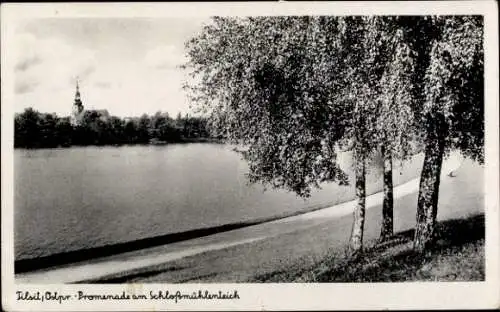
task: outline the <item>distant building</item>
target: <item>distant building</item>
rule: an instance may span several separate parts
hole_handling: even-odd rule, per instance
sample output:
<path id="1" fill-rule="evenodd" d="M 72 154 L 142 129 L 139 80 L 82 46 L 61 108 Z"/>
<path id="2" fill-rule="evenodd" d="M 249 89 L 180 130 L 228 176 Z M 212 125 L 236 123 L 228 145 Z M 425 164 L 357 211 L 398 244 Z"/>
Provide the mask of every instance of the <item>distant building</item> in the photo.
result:
<path id="1" fill-rule="evenodd" d="M 77 79 L 76 86 L 76 88 L 75 97 L 72 109 L 71 120 L 71 124 L 76 125 L 80 125 L 84 114 L 84 107 L 81 100 L 81 97 L 79 89 L 79 84 Z"/>
<path id="2" fill-rule="evenodd" d="M 90 116 L 91 120 L 95 120 L 97 118 L 104 122 L 108 122 L 110 115 L 108 111 L 104 109 L 98 110 L 85 110 L 82 102 L 80 93 L 78 79 L 76 85 L 76 89 L 74 101 L 72 109 L 72 113 L 70 117 L 70 121 L 72 125 L 81 125 L 83 118 L 86 112 Z"/>
<path id="3" fill-rule="evenodd" d="M 102 121 L 106 122 L 109 120 L 110 116 L 109 112 L 105 109 L 102 109 L 98 110 L 91 110 L 87 111 L 92 115 L 90 116 L 96 116 Z"/>
<path id="4" fill-rule="evenodd" d="M 109 114 L 108 110 L 104 109 L 100 110 L 97 110 L 98 114 L 100 115 L 101 119 L 106 119 L 106 120 L 110 118 L 110 114 Z"/>

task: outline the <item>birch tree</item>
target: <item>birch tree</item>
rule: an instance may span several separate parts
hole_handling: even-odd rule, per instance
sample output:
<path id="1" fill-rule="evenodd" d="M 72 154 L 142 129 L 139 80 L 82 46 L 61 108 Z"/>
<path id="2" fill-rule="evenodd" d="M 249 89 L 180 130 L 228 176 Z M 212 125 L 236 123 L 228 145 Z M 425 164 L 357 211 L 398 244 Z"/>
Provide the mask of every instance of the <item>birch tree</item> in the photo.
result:
<path id="1" fill-rule="evenodd" d="M 336 38 L 328 35 L 337 33 L 338 23 L 333 17 L 294 17 L 215 18 L 212 24 L 206 26 L 199 36 L 187 43 L 188 56 L 190 60 L 189 67 L 198 83 L 187 85 L 193 100 L 201 110 L 209 114 L 214 135 L 225 137 L 228 142 L 246 146 L 243 155 L 249 165 L 248 179 L 252 182 L 260 182 L 267 186 L 286 189 L 305 197 L 309 196 L 312 187 L 318 187 L 324 182 L 347 184 L 347 176 L 337 163 L 338 145 L 346 130 L 345 109 L 334 95 L 341 88 L 336 79 L 342 74 L 337 70 L 338 55 L 335 42 Z"/>
<path id="2" fill-rule="evenodd" d="M 380 240 L 382 241 L 393 235 L 394 228 L 393 173 L 393 159 L 406 160 L 413 152 L 410 143 L 416 137 L 414 103 L 413 93 L 413 75 L 415 68 L 415 54 L 408 43 L 410 38 L 407 30 L 398 24 L 403 19 L 399 17 L 382 17 L 380 23 L 382 27 L 379 31 L 382 43 L 386 48 L 379 53 L 385 54 L 385 59 L 382 64 L 384 73 L 379 81 L 378 105 L 376 115 L 376 135 L 383 162 L 383 189 L 382 222 L 380 234 Z"/>
<path id="3" fill-rule="evenodd" d="M 483 72 L 483 21 L 481 16 L 443 16 L 433 18 L 432 22 L 439 32 L 437 37 L 432 40 L 429 65 L 425 73 L 425 101 L 422 114 L 425 127 L 425 157 L 420 182 L 417 209 L 417 220 L 414 243 L 417 250 L 423 250 L 432 242 L 437 214 L 441 168 L 443 159 L 448 151 L 452 149 L 459 149 L 464 155 L 480 162 L 484 162 L 484 104 L 483 85 L 484 81 Z"/>
<path id="4" fill-rule="evenodd" d="M 386 16 L 371 16 L 369 17 L 348 17 L 343 20 L 346 27 L 343 35 L 347 40 L 342 44 L 344 64 L 343 86 L 348 93 L 345 99 L 351 104 L 346 107 L 351 107 L 350 124 L 352 132 L 346 137 L 352 141 L 355 153 L 357 203 L 354 213 L 354 220 L 350 244 L 351 253 L 355 255 L 362 249 L 363 232 L 365 209 L 365 176 L 367 167 L 373 167 L 374 153 L 381 152 L 383 160 L 384 172 L 383 176 L 384 180 L 383 187 L 384 194 L 381 233 L 382 241 L 393 234 L 393 202 L 392 159 L 406 160 L 411 153 L 410 142 L 414 136 L 414 128 L 412 86 L 412 76 L 414 68 L 414 54 L 408 43 L 409 35 L 404 26 L 406 22 L 405 18 Z"/>
<path id="5" fill-rule="evenodd" d="M 340 148 L 352 149 L 354 154 L 356 195 L 357 200 L 350 242 L 351 254 L 358 255 L 362 248 L 366 194 L 366 177 L 367 165 L 375 146 L 373 142 L 377 90 L 385 62 L 371 48 L 376 30 L 364 17 L 305 17 L 270 17 L 239 19 L 216 18 L 213 25 L 207 26 L 199 37 L 195 38 L 188 43 L 188 51 L 194 75 L 202 82 L 189 88 L 195 95 L 194 100 L 210 113 L 216 129 L 232 142 L 245 145 L 244 158 L 248 161 L 250 181 L 290 190 L 301 196 L 309 196 L 311 187 L 319 187 L 320 183 L 333 181 L 345 185 L 348 179 L 335 161 Z"/>

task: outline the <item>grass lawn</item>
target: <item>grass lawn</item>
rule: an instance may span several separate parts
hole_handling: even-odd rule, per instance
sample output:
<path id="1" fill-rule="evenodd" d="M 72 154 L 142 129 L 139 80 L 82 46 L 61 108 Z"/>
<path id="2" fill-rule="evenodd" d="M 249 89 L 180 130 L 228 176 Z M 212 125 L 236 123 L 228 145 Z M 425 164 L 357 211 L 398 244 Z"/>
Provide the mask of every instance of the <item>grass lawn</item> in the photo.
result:
<path id="1" fill-rule="evenodd" d="M 283 271 L 277 271 L 253 277 L 253 282 L 387 282 L 420 281 L 481 281 L 485 280 L 484 238 L 485 234 L 484 221 L 484 214 L 478 214 L 466 218 L 449 220 L 438 223 L 436 234 L 436 243 L 434 247 L 423 254 L 419 254 L 413 251 L 412 242 L 414 231 L 410 230 L 398 233 L 384 243 L 380 243 L 374 240 L 368 242 L 363 256 L 357 260 L 350 260 L 346 257 L 344 252 L 331 253 L 320 261 L 310 266 L 305 268 L 302 262 Z"/>

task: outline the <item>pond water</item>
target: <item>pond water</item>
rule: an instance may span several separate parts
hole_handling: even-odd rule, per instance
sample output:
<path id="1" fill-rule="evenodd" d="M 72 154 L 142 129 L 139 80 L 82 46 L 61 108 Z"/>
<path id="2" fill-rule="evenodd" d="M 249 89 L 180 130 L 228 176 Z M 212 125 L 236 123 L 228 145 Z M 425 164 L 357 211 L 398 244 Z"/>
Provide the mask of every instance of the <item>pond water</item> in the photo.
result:
<path id="1" fill-rule="evenodd" d="M 264 190 L 261 185 L 248 185 L 245 175 L 248 169 L 247 165 L 231 147 L 221 144 L 195 143 L 158 146 L 82 147 L 31 150 L 15 149 L 15 199 L 15 260 L 44 256 L 56 253 L 129 241 L 171 233 L 296 212 L 347 201 L 354 198 L 354 186 L 339 186 L 333 183 L 325 184 L 321 190 L 315 190 L 310 198 L 305 200 L 283 190 Z M 395 184 L 399 184 L 418 176 L 423 158 L 419 155 L 402 168 L 396 165 L 394 172 Z M 368 178 L 367 192 L 372 193 L 382 189 L 382 179 L 379 168 L 374 168 Z M 342 154 L 341 161 L 353 180 L 349 154 Z"/>

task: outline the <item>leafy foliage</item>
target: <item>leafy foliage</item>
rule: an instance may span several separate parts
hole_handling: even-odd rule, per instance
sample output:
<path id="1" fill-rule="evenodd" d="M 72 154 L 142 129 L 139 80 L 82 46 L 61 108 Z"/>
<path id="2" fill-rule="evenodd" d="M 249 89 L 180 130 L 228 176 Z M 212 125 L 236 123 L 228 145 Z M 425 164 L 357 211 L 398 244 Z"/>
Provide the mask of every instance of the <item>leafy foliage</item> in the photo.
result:
<path id="1" fill-rule="evenodd" d="M 311 187 L 318 187 L 323 182 L 346 183 L 345 175 L 335 161 L 340 150 L 353 149 L 365 159 L 373 158 L 375 152 L 382 146 L 396 155 L 406 158 L 413 132 L 408 130 L 414 125 L 413 112 L 414 106 L 411 85 L 414 68 L 413 54 L 408 43 L 409 30 L 401 30 L 399 18 L 383 17 L 288 16 L 284 17 L 214 18 L 213 23 L 206 26 L 198 37 L 193 38 L 186 45 L 190 61 L 186 67 L 190 69 L 193 80 L 186 84 L 194 102 L 201 111 L 208 113 L 217 135 L 247 147 L 243 155 L 249 161 L 251 181 L 291 190 L 302 196 L 308 196 Z"/>
<path id="2" fill-rule="evenodd" d="M 250 163 L 249 177 L 252 182 L 260 181 L 267 185 L 288 189 L 304 196 L 309 195 L 311 185 L 316 186 L 325 181 L 347 182 L 347 177 L 335 161 L 337 154 L 335 146 L 345 131 L 342 115 L 345 111 L 340 102 L 335 102 L 332 93 L 337 87 L 335 50 L 331 49 L 327 32 L 318 29 L 336 30 L 337 20 L 324 17 L 293 17 L 215 18 L 212 24 L 206 26 L 199 37 L 193 38 L 187 45 L 193 77 L 198 78 L 199 83 L 186 86 L 192 91 L 193 99 L 203 111 L 208 112 L 216 133 L 231 142 L 245 145 L 244 157 Z"/>
<path id="3" fill-rule="evenodd" d="M 483 21 L 481 16 L 456 16 L 452 17 L 436 17 L 433 22 L 440 26 L 440 38 L 434 41 L 430 55 L 430 63 L 425 76 L 425 91 L 426 99 L 423 111 L 429 121 L 439 115 L 444 115 L 448 132 L 446 143 L 447 149 L 458 149 L 465 155 L 480 162 L 484 162 L 484 98 Z"/>
<path id="4" fill-rule="evenodd" d="M 425 140 L 426 128 L 436 110 L 445 114 L 450 131 L 447 140 L 447 149 L 458 148 L 467 155 L 481 161 L 483 137 L 482 72 L 482 21 L 479 17 L 449 16 L 283 16 L 238 18 L 214 17 L 212 23 L 205 26 L 201 33 L 186 44 L 189 61 L 185 67 L 191 70 L 192 79 L 186 85 L 197 108 L 208 114 L 216 135 L 247 147 L 244 155 L 250 165 L 250 179 L 294 191 L 305 196 L 322 182 L 331 181 L 343 182 L 344 175 L 335 162 L 339 149 L 354 149 L 366 159 L 374 159 L 374 153 L 383 147 L 393 157 L 404 159 L 415 152 L 414 144 L 419 145 Z"/>

